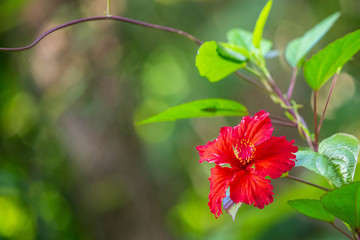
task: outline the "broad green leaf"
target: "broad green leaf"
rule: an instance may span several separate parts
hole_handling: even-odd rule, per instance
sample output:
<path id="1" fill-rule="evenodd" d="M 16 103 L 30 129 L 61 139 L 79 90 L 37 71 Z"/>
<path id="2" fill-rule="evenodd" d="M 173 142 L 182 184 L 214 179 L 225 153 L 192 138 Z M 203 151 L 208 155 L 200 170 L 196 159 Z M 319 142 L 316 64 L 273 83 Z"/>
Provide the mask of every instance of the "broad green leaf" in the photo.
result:
<path id="1" fill-rule="evenodd" d="M 342 178 L 344 183 L 349 183 L 353 181 L 355 173 L 355 169 L 359 153 L 359 142 L 357 138 L 351 135 L 342 133 L 337 133 L 326 139 L 321 142 L 319 146 L 319 153 L 327 157 L 331 162 L 337 172 Z"/>
<path id="2" fill-rule="evenodd" d="M 348 134 L 338 133 L 322 141 L 319 146 L 319 153 L 314 152 L 309 150 L 305 151 L 299 151 L 295 154 L 297 159 L 296 166 L 302 166 L 319 174 L 330 180 L 335 186 L 339 187 L 345 184 L 352 182 L 354 178 L 356 164 L 359 153 L 359 143 L 356 138 Z"/>
<path id="3" fill-rule="evenodd" d="M 335 74 L 338 69 L 342 67 L 345 63 L 351 59 L 353 55 L 357 53 L 360 49 L 360 30 L 350 33 L 326 46 L 325 48 L 321 50 L 316 54 L 312 56 L 310 60 L 305 63 L 304 70 L 305 79 L 312 89 L 316 91 L 320 89 L 325 82 L 332 76 Z"/>
<path id="4" fill-rule="evenodd" d="M 334 216 L 325 210 L 320 200 L 302 199 L 298 199 L 294 200 L 288 201 L 288 203 L 292 208 L 301 213 L 307 216 L 320 220 L 332 223 L 333 221 L 334 223 Z"/>
<path id="5" fill-rule="evenodd" d="M 325 209 L 330 213 L 336 217 L 344 221 L 354 228 L 360 228 L 360 182 L 355 182 L 342 186 L 342 187 L 329 192 L 320 199 Z"/>
<path id="6" fill-rule="evenodd" d="M 199 71 L 200 75 L 208 78 L 212 82 L 216 82 L 224 78 L 237 70 L 246 66 L 246 62 L 239 62 L 223 58 L 223 57 L 219 55 L 218 48 L 218 44 L 214 41 L 209 41 L 211 42 L 206 42 L 202 44 L 198 51 L 196 58 L 196 65 Z"/>
<path id="7" fill-rule="evenodd" d="M 288 45 L 285 52 L 285 57 L 287 61 L 291 67 L 296 67 L 299 63 L 305 56 L 314 46 L 329 30 L 340 16 L 340 13 L 336 12 L 322 21 L 310 30 L 305 33 L 302 37 L 292 40 Z"/>
<path id="8" fill-rule="evenodd" d="M 318 174 L 323 176 L 328 179 L 336 186 L 340 186 L 343 184 L 342 177 L 343 176 L 339 175 L 329 159 L 326 157 L 318 153 L 309 150 L 307 151 L 298 151 L 296 154 L 296 167 L 302 166 Z"/>
<path id="9" fill-rule="evenodd" d="M 254 35 L 250 32 L 242 29 L 233 29 L 227 32 L 227 38 L 228 42 L 237 46 L 242 47 L 246 49 L 250 52 L 252 52 L 256 50 L 252 40 Z M 266 55 L 270 50 L 272 46 L 272 42 L 268 40 L 264 39 L 261 39 L 260 46 L 261 51 L 262 55 Z"/>
<path id="10" fill-rule="evenodd" d="M 179 119 L 183 119 L 204 117 L 227 116 L 239 116 L 241 117 L 247 115 L 247 109 L 241 104 L 237 102 L 231 100 L 223 99 L 204 99 L 187 103 L 172 107 L 161 113 L 137 123 L 138 124 L 142 124 L 158 122 L 169 121 L 174 121 Z"/>
<path id="11" fill-rule="evenodd" d="M 254 31 L 253 36 L 253 43 L 255 47 L 259 49 L 264 27 L 265 24 L 272 6 L 272 0 L 269 0 L 261 12 L 257 20 Z"/>

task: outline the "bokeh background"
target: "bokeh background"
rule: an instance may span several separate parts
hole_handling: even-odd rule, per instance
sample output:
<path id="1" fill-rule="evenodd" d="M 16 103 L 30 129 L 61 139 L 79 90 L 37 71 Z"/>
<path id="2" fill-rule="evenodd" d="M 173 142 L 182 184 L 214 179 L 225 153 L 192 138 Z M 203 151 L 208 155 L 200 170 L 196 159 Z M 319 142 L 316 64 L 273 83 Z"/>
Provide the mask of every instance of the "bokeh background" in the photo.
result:
<path id="1" fill-rule="evenodd" d="M 199 75 L 194 63 L 198 46 L 182 36 L 118 22 L 103 21 L 80 24 L 57 32 L 42 41 L 36 48 L 23 52 L 0 52 L 0 239 L 33 240 L 70 239 L 122 239 L 127 240 L 158 239 L 205 239 L 209 240 L 236 239 L 255 240 L 307 239 L 346 239 L 328 224 L 302 216 L 290 209 L 286 201 L 297 198 L 319 198 L 323 191 L 284 179 L 274 180 L 275 201 L 261 210 L 243 204 L 234 223 L 226 213 L 216 220 L 208 209 L 209 177 L 211 164 L 199 164 L 195 147 L 215 138 L 221 126 L 232 126 L 240 122 L 239 118 L 206 118 L 135 126 L 134 122 L 144 119 L 175 105 L 194 100 L 219 97 L 236 100 L 246 105 L 251 112 L 264 109 L 278 116 L 283 116 L 282 110 L 260 91 L 234 76 L 230 76 L 217 83 L 211 83 Z M 252 29 L 266 0 L 112 0 L 112 14 L 119 15 L 181 29 L 202 39 L 224 41 L 226 32 L 232 28 Z M 104 14 L 107 0 L 0 0 L 0 47 L 15 47 L 27 44 L 49 28 L 78 18 Z M 289 41 L 300 36 L 307 30 L 332 13 L 340 11 L 343 15 L 312 53 L 339 37 L 358 29 L 360 25 L 360 2 L 356 0 L 275 0 L 264 33 L 266 38 L 274 41 L 274 48 L 283 51 Z M 345 67 L 336 87 L 329 111 L 321 133 L 321 139 L 339 131 L 349 133 L 360 138 L 360 88 L 360 58 L 358 53 Z M 312 126 L 311 92 L 300 74 L 295 90 L 295 99 L 305 107 L 300 111 Z M 268 60 L 269 69 L 283 90 L 287 88 L 291 72 L 283 57 Z M 297 140 L 298 146 L 306 146 L 294 129 L 277 127 L 274 134 Z M 292 175 L 327 186 L 326 182 L 303 169 L 294 169 Z M 320 109 L 329 90 L 327 85 L 320 93 Z"/>

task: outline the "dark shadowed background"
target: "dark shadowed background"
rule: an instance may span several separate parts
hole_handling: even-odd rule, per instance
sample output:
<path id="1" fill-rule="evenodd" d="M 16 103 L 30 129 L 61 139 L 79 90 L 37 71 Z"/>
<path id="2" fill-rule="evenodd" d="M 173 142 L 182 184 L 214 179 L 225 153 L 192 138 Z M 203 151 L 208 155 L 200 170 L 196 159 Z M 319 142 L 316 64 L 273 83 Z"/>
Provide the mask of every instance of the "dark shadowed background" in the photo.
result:
<path id="1" fill-rule="evenodd" d="M 135 126 L 134 122 L 142 120 L 175 105 L 194 100 L 219 97 L 236 100 L 244 104 L 252 113 L 262 109 L 283 117 L 282 110 L 260 91 L 232 75 L 217 83 L 211 83 L 199 75 L 194 63 L 198 46 L 184 37 L 169 33 L 113 21 L 101 21 L 81 24 L 53 33 L 33 49 L 23 52 L 0 52 L 0 239 L 33 240 L 70 239 L 122 239 L 126 240 L 195 239 L 219 240 L 226 239 L 262 240 L 301 239 L 331 240 L 345 238 L 329 225 L 297 214 L 287 205 L 287 201 L 296 198 L 318 198 L 322 191 L 284 179 L 273 180 L 275 196 L 274 203 L 261 210 L 243 204 L 234 223 L 227 214 L 216 220 L 208 208 L 210 164 L 198 164 L 199 157 L 195 147 L 217 137 L 220 127 L 238 125 L 240 118 L 206 118 Z M 226 32 L 232 28 L 242 28 L 251 31 L 266 0 L 112 0 L 112 14 L 123 16 L 181 29 L 194 35 L 204 41 L 213 40 L 224 41 Z M 0 47 L 15 47 L 27 44 L 49 28 L 78 18 L 104 14 L 107 0 L 0 0 Z M 274 48 L 283 51 L 289 41 L 299 36 L 326 17 L 338 10 L 343 15 L 311 54 L 332 41 L 360 27 L 360 2 L 356 0 L 275 0 L 264 33 L 265 38 L 274 41 Z M 360 136 L 360 88 L 360 58 L 358 53 L 340 75 L 320 137 L 325 138 L 338 131 Z M 292 71 L 283 58 L 279 57 L 268 61 L 269 69 L 283 90 L 287 88 Z M 305 107 L 300 112 L 312 126 L 312 111 L 310 105 L 311 90 L 300 76 L 295 89 L 295 99 Z M 307 146 L 294 129 L 277 127 L 274 134 L 295 138 L 298 146 Z M 291 174 L 326 186 L 326 182 L 303 169 L 294 169 Z M 320 91 L 320 108 L 324 105 L 329 85 Z"/>

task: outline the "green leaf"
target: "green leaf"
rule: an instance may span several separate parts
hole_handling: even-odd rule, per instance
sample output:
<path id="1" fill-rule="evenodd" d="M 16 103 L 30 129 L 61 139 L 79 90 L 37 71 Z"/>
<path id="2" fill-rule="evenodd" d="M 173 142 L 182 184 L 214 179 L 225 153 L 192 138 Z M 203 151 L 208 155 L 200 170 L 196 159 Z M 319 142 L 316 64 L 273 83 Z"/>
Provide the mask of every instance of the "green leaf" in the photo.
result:
<path id="1" fill-rule="evenodd" d="M 246 62 L 239 62 L 223 58 L 219 55 L 218 48 L 218 44 L 214 41 L 209 41 L 211 42 L 206 42 L 202 44 L 198 51 L 196 58 L 196 65 L 199 71 L 200 75 L 208 78 L 212 82 L 216 82 L 224 78 L 237 70 L 246 66 Z"/>
<path id="2" fill-rule="evenodd" d="M 259 49 L 264 27 L 265 24 L 272 6 L 272 0 L 269 0 L 261 12 L 257 20 L 254 31 L 253 36 L 253 43 L 255 47 Z"/>
<path id="3" fill-rule="evenodd" d="M 324 49 L 320 50 L 317 54 L 313 55 L 311 59 L 305 63 L 304 70 L 305 79 L 312 89 L 316 91 L 320 89 L 323 84 L 341 68 L 345 63 L 351 59 L 353 55 L 357 53 L 360 49 L 360 30 L 350 33 L 326 46 Z"/>
<path id="4" fill-rule="evenodd" d="M 319 146 L 319 153 L 327 157 L 337 172 L 342 177 L 343 183 L 349 183 L 353 181 L 355 173 L 355 169 L 359 153 L 359 142 L 357 138 L 351 135 L 346 134 L 342 133 L 338 133 L 322 141 Z"/>
<path id="5" fill-rule="evenodd" d="M 236 45 L 229 43 L 225 43 L 220 42 L 218 45 L 217 51 L 220 56 L 225 59 L 231 60 L 232 61 L 241 63 L 247 61 L 249 56 L 249 54 L 248 50 L 243 47 L 240 47 Z"/>
<path id="6" fill-rule="evenodd" d="M 346 134 L 338 133 L 322 141 L 319 146 L 319 153 L 314 152 L 309 150 L 305 151 L 299 151 L 295 154 L 297 159 L 296 166 L 302 166 L 319 174 L 330 180 L 335 186 L 339 187 L 344 184 L 352 182 L 354 178 L 356 164 L 359 153 L 359 144 L 357 139 L 353 136 Z"/>
<path id="7" fill-rule="evenodd" d="M 354 182 L 347 185 L 343 185 L 342 187 L 335 190 L 329 192 L 320 199 L 325 209 L 330 213 L 336 217 L 344 221 L 354 228 L 360 228 L 360 182 Z"/>
<path id="8" fill-rule="evenodd" d="M 139 122 L 136 124 L 144 124 L 157 122 L 170 121 L 174 121 L 179 119 L 183 119 L 204 117 L 227 116 L 239 116 L 241 117 L 247 115 L 247 109 L 241 104 L 237 102 L 231 100 L 223 99 L 204 99 L 187 103 L 172 107 L 165 111 L 154 116 Z"/>
<path id="9" fill-rule="evenodd" d="M 310 30 L 305 33 L 302 37 L 292 40 L 288 45 L 285 52 L 285 57 L 287 61 L 291 67 L 296 67 L 299 63 L 305 56 L 314 46 L 329 30 L 340 16 L 340 12 L 336 12 L 322 21 Z"/>
<path id="10" fill-rule="evenodd" d="M 296 199 L 298 200 L 294 200 L 288 201 L 288 204 L 295 210 L 307 216 L 320 220 L 332 223 L 333 221 L 334 223 L 334 216 L 325 210 L 320 200 L 302 199 Z"/>
<path id="11" fill-rule="evenodd" d="M 242 47 L 246 49 L 250 52 L 254 52 L 256 49 L 254 45 L 253 44 L 253 35 L 251 32 L 241 29 L 231 29 L 231 30 L 227 32 L 227 38 L 228 42 L 237 46 Z M 272 42 L 268 40 L 265 39 L 261 39 L 260 46 L 261 51 L 262 55 L 263 55 L 267 54 L 270 50 L 272 46 Z"/>
<path id="12" fill-rule="evenodd" d="M 341 186 L 343 183 L 341 175 L 338 174 L 335 169 L 330 160 L 324 156 L 318 153 L 317 153 L 310 150 L 306 151 L 298 151 L 296 154 L 296 160 L 297 158 L 296 167 L 302 166 L 318 174 L 323 176 L 328 179 L 336 186 Z"/>

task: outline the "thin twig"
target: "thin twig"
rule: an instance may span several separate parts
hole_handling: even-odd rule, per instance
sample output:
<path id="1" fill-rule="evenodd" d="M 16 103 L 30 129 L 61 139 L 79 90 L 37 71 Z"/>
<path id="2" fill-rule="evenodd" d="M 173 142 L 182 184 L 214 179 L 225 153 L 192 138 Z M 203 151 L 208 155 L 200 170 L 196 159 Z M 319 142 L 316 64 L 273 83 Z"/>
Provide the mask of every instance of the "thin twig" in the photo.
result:
<path id="1" fill-rule="evenodd" d="M 235 71 L 234 73 L 239 77 L 247 81 L 247 82 L 260 89 L 267 92 L 265 88 L 259 83 L 257 82 L 253 79 L 247 76 L 239 71 Z"/>
<path id="2" fill-rule="evenodd" d="M 319 135 L 321 128 L 325 115 L 330 99 L 335 86 L 337 80 L 339 75 L 337 72 L 334 76 L 330 90 L 328 95 L 324 109 L 322 114 L 321 119 L 319 123 L 318 128 L 316 130 L 318 135 Z"/>
<path id="3" fill-rule="evenodd" d="M 314 98 L 313 102 L 314 108 L 314 125 L 315 141 L 315 150 L 317 153 L 318 149 L 318 140 L 317 123 L 318 118 L 317 115 L 317 105 L 318 91 L 314 91 Z"/>
<path id="4" fill-rule="evenodd" d="M 356 240 L 360 240 L 360 229 L 358 228 L 354 230 L 354 237 Z"/>
<path id="5" fill-rule="evenodd" d="M 107 4 L 106 13 L 107 16 L 110 16 L 110 12 L 111 4 L 110 0 L 107 0 Z"/>
<path id="6" fill-rule="evenodd" d="M 352 240 L 354 240 L 354 238 L 350 235 L 348 234 L 338 227 L 333 223 L 328 223 L 331 225 L 340 232 L 347 237 Z"/>
<path id="7" fill-rule="evenodd" d="M 41 35 L 30 44 L 23 47 L 11 48 L 0 48 L 0 51 L 22 51 L 27 50 L 35 46 L 43 39 L 50 34 L 58 30 L 74 25 L 84 22 L 102 20 L 111 20 L 120 21 L 141 26 L 160 30 L 175 33 L 183 36 L 189 39 L 200 46 L 203 42 L 194 36 L 188 33 L 178 29 L 163 26 L 149 23 L 132 19 L 119 16 L 110 16 L 110 5 L 108 0 L 107 11 L 107 15 L 103 16 L 99 16 L 77 19 L 55 27 L 47 31 Z M 281 91 L 276 84 L 269 73 L 267 78 L 269 78 L 271 87 L 279 97 L 287 106 L 291 106 L 290 102 L 286 99 L 284 97 Z M 262 85 L 251 78 L 243 74 L 236 70 L 235 74 L 241 78 L 245 80 L 256 87 L 268 92 Z M 310 147 L 312 147 L 311 142 L 309 137 L 304 131 L 304 134 Z M 300 122 L 305 126 L 307 125 L 300 115 Z M 295 112 L 291 109 L 287 110 L 295 117 Z"/>
<path id="8" fill-rule="evenodd" d="M 149 23 L 132 19 L 118 16 L 97 16 L 93 17 L 83 18 L 72 21 L 66 23 L 53 28 L 47 31 L 38 37 L 35 41 L 28 45 L 23 47 L 13 48 L 0 48 L 0 51 L 21 51 L 29 49 L 33 47 L 38 44 L 41 40 L 50 34 L 56 31 L 66 27 L 84 22 L 90 21 L 105 20 L 112 20 L 125 22 L 150 28 L 158 29 L 164 31 L 175 33 L 183 36 L 189 39 L 199 45 L 201 45 L 203 42 L 197 38 L 188 33 L 184 32 L 184 31 L 172 28 L 154 24 Z"/>
<path id="9" fill-rule="evenodd" d="M 292 75 L 289 87 L 287 93 L 287 98 L 289 101 L 292 97 L 293 90 L 296 82 L 297 68 L 298 67 L 294 67 L 292 73 Z"/>
<path id="10" fill-rule="evenodd" d="M 287 175 L 286 177 L 292 180 L 300 182 L 311 186 L 316 187 L 325 191 L 329 191 L 331 190 L 324 187 L 322 187 L 320 186 L 306 181 L 293 176 Z"/>
<path id="11" fill-rule="evenodd" d="M 288 127 L 292 127 L 297 128 L 297 123 L 292 122 L 288 121 L 283 121 L 275 119 L 271 119 L 271 122 L 276 125 Z"/>
<path id="12" fill-rule="evenodd" d="M 13 48 L 0 48 L 0 51 L 22 51 L 27 50 L 35 46 L 43 39 L 50 34 L 58 30 L 77 24 L 84 22 L 102 20 L 111 20 L 120 21 L 145 27 L 157 29 L 164 31 L 175 33 L 183 36 L 189 39 L 198 45 L 202 45 L 203 42 L 194 36 L 188 33 L 178 29 L 163 26 L 149 23 L 128 18 L 119 16 L 111 16 L 109 12 L 110 10 L 110 4 L 108 1 L 106 16 L 98 16 L 78 19 L 66 23 L 53 28 L 47 31 L 38 37 L 35 41 L 28 45 L 23 47 Z M 266 92 L 266 89 L 262 85 L 251 78 L 243 74 L 236 70 L 235 74 L 248 82 L 254 86 Z"/>
<path id="13" fill-rule="evenodd" d="M 282 117 L 275 116 L 272 114 L 268 117 L 270 117 L 272 123 L 277 125 L 289 127 L 295 127 L 295 128 L 297 127 L 297 123 L 290 121 L 286 119 L 280 118 Z M 253 112 L 249 112 L 248 111 L 249 115 L 253 116 L 256 114 Z"/>

